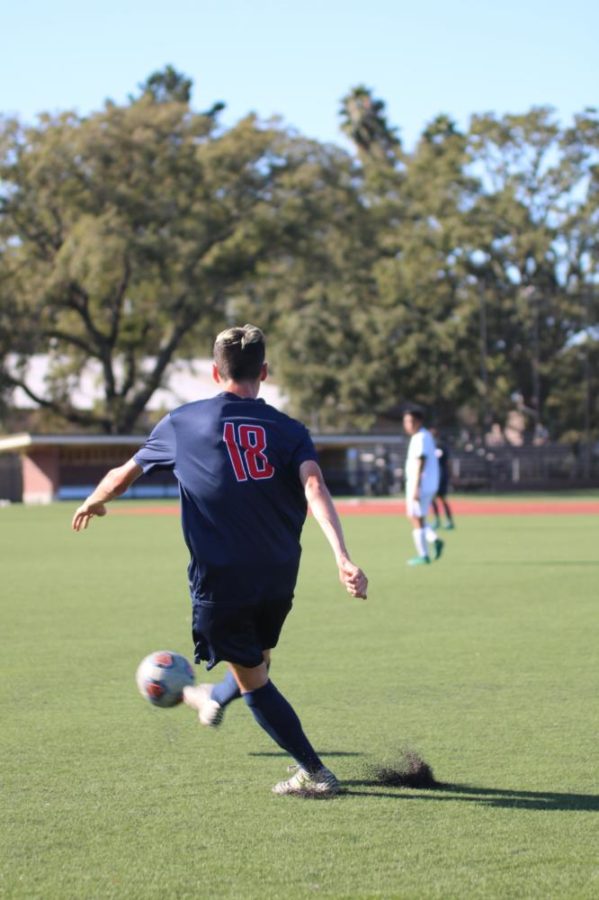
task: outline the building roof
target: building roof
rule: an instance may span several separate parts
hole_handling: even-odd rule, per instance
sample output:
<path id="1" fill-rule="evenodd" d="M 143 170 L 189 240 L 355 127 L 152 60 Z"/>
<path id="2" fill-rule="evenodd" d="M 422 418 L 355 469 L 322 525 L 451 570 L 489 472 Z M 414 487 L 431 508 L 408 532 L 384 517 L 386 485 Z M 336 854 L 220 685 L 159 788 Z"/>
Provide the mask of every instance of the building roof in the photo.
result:
<path id="1" fill-rule="evenodd" d="M 26 452 L 32 448 L 103 446 L 138 447 L 144 442 L 145 435 L 111 435 L 33 434 L 24 432 L 0 437 L 0 453 Z M 403 445 L 406 439 L 401 435 L 354 434 L 342 433 L 340 434 L 312 434 L 312 439 L 317 447 L 349 448 Z"/>
<path id="2" fill-rule="evenodd" d="M 17 434 L 0 437 L 0 452 L 12 452 L 25 451 L 30 448 L 73 446 L 95 446 L 99 445 L 110 446 L 132 446 L 139 447 L 144 441 L 145 435 L 97 435 L 43 434 L 38 435 L 27 433 L 17 433 Z"/>

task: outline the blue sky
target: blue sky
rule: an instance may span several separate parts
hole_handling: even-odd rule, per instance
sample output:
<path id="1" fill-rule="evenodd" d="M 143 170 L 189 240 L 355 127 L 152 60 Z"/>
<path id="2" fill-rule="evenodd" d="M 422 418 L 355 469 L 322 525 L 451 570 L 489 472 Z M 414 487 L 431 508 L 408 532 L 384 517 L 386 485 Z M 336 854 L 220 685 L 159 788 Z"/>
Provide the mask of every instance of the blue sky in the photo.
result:
<path id="1" fill-rule="evenodd" d="M 202 110 L 218 99 L 228 104 L 223 121 L 229 125 L 251 110 L 266 118 L 276 113 L 307 136 L 343 143 L 338 131 L 339 100 L 353 86 L 363 82 L 387 103 L 388 114 L 409 149 L 426 123 L 441 111 L 449 114 L 465 127 L 472 112 L 522 112 L 534 105 L 553 105 L 564 122 L 575 112 L 599 103 L 599 4 L 594 0 L 571 0 L 567 3 L 550 0 L 429 0 L 415 5 L 398 0 L 278 0 L 180 0 L 170 5 L 162 0 L 107 0 L 100 2 L 23 0 L 10 6 L 4 1 L 2 12 L 2 52 L 0 56 L 0 110 L 32 122 L 37 111 L 71 109 L 84 113 L 100 108 L 107 96 L 121 103 L 149 73 L 169 63 L 194 78 L 193 106 Z"/>

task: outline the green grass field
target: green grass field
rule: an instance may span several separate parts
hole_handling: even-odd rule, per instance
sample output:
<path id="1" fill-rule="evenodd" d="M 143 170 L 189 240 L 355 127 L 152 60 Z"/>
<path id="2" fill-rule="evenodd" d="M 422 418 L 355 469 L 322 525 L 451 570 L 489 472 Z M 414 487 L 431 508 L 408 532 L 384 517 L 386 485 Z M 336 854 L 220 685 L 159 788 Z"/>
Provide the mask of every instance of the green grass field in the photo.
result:
<path id="1" fill-rule="evenodd" d="M 2 773 L 0 897 L 45 900 L 95 898 L 375 898 L 596 898 L 599 894 L 599 800 L 597 756 L 599 518 L 595 517 L 464 517 L 447 537 L 445 559 L 427 569 L 407 569 L 404 560 L 413 553 L 408 524 L 400 518 L 349 517 L 344 524 L 353 556 L 368 572 L 372 584 L 368 602 L 352 601 L 337 584 L 330 550 L 312 521 L 306 525 L 303 566 L 295 606 L 274 659 L 273 680 L 296 706 L 308 734 L 348 788 L 346 794 L 326 802 L 274 797 L 269 788 L 284 776 L 288 760 L 258 727 L 242 702 L 229 707 L 221 730 L 200 729 L 189 709 L 157 710 L 138 697 L 133 678 L 138 661 L 151 650 L 169 648 L 191 655 L 184 552 L 177 517 L 110 516 L 78 536 L 69 531 L 71 504 L 42 508 L 0 508 L 2 560 Z M 372 766 L 392 763 L 406 746 L 421 754 L 445 788 L 431 791 L 385 787 L 372 778 Z"/>

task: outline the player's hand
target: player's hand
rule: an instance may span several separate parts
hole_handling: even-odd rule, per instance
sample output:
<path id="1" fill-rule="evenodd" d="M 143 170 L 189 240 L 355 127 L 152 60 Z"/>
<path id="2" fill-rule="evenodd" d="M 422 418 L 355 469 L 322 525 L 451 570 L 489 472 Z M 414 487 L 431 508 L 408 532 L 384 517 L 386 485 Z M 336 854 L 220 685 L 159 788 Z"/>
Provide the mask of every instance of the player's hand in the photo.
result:
<path id="1" fill-rule="evenodd" d="M 72 520 L 72 530 L 79 532 L 87 528 L 90 521 L 94 516 L 102 517 L 107 514 L 107 510 L 105 504 L 100 502 L 91 503 L 86 500 L 76 511 Z"/>
<path id="2" fill-rule="evenodd" d="M 357 566 L 344 556 L 338 562 L 339 574 L 340 580 L 350 595 L 357 598 L 366 599 L 367 597 L 368 580 L 364 572 Z"/>

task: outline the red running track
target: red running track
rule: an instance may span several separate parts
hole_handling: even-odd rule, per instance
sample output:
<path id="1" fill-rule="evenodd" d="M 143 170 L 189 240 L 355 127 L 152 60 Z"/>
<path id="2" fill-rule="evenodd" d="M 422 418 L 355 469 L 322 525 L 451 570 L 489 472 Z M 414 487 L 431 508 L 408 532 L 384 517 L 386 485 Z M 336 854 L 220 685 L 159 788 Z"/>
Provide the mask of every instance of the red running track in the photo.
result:
<path id="1" fill-rule="evenodd" d="M 595 501 L 509 500 L 475 500 L 450 498 L 451 506 L 456 517 L 484 515 L 504 516 L 525 515 L 599 515 L 599 502 Z M 334 503 L 338 511 L 342 516 L 363 515 L 405 515 L 405 505 L 403 501 L 393 500 L 345 500 Z M 115 514 L 132 515 L 179 515 L 179 505 L 165 505 L 128 507 L 123 505 L 114 509 Z"/>
<path id="2" fill-rule="evenodd" d="M 599 502 L 581 501 L 563 501 L 473 500 L 449 498 L 452 510 L 456 516 L 497 515 L 580 515 L 599 514 Z M 347 501 L 336 504 L 338 511 L 343 515 L 361 514 L 380 515 L 400 515 L 405 513 L 405 503 L 401 501 Z"/>

